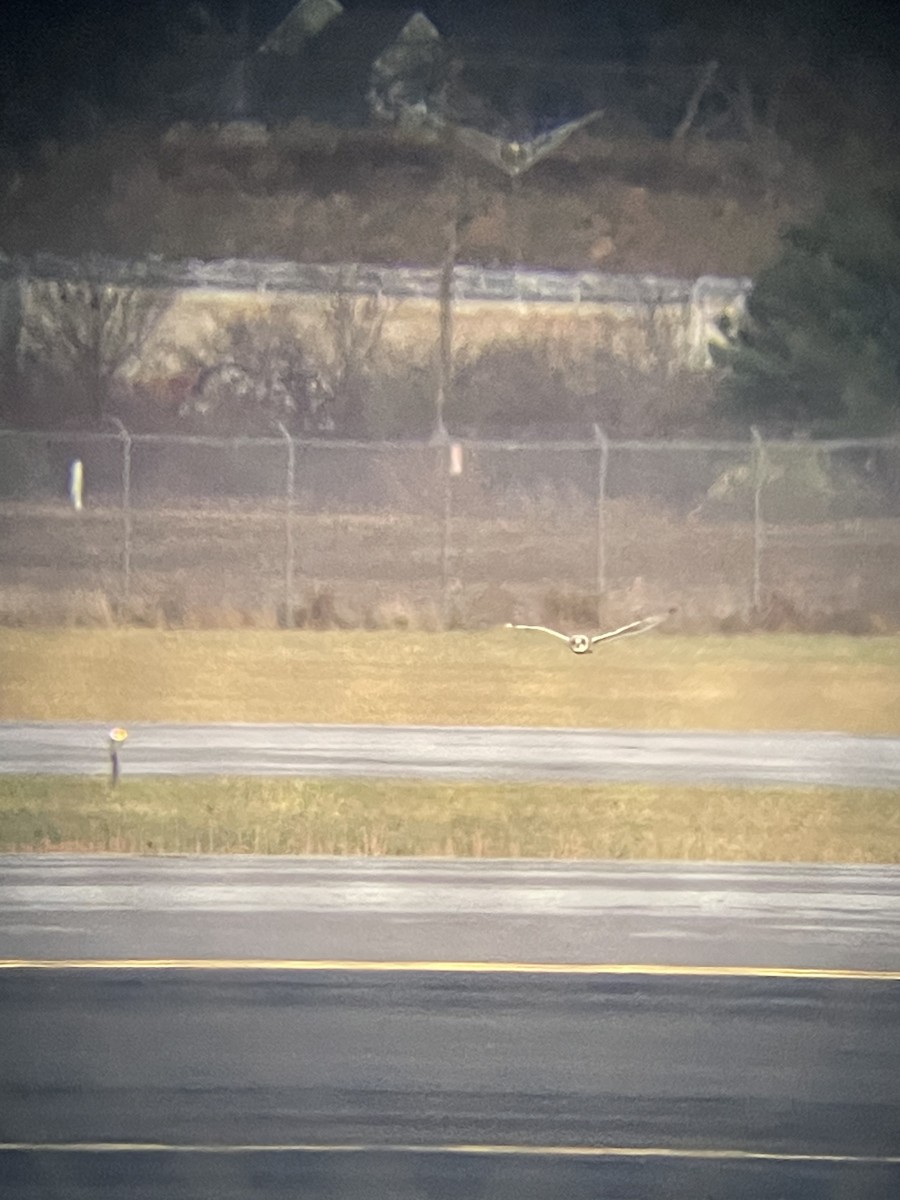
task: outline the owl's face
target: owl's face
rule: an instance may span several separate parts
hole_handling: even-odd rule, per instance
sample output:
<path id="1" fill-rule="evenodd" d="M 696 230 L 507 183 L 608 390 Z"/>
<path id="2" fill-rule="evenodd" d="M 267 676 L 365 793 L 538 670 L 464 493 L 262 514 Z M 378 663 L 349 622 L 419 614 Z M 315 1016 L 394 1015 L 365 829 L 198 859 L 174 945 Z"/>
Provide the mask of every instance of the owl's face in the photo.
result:
<path id="1" fill-rule="evenodd" d="M 570 647 L 575 654 L 582 654 L 590 652 L 591 646 L 591 642 L 589 636 L 582 634 L 578 634 L 572 636 L 569 640 Z"/>

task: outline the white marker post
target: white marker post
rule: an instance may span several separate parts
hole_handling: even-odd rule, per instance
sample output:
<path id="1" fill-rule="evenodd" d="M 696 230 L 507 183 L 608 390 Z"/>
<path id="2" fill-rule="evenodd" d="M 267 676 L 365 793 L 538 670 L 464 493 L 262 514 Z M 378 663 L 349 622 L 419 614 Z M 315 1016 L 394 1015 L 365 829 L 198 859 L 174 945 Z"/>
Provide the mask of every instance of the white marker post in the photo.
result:
<path id="1" fill-rule="evenodd" d="M 118 784 L 120 773 L 120 766 L 118 752 L 119 747 L 127 740 L 128 734 L 126 729 L 119 727 L 115 727 L 109 731 L 109 747 L 111 774 L 111 785 L 114 789 Z"/>
<path id="2" fill-rule="evenodd" d="M 69 467 L 69 497 L 72 508 L 77 512 L 82 511 L 83 503 L 83 493 L 84 475 L 83 464 L 80 459 L 73 459 Z"/>
<path id="3" fill-rule="evenodd" d="M 463 470 L 463 448 L 460 443 L 448 441 L 445 429 L 442 437 L 437 443 L 440 447 L 440 455 L 446 468 L 442 473 L 443 513 L 440 554 L 441 570 L 441 600 L 443 620 L 446 626 L 449 616 L 449 570 L 452 508 L 452 479 L 459 477 Z"/>

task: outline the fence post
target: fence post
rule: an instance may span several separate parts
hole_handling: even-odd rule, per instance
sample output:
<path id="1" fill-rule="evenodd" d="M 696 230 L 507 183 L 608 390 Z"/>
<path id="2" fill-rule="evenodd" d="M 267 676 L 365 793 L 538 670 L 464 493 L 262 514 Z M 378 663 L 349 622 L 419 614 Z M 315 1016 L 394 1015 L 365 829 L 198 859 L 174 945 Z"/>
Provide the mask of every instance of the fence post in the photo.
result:
<path id="1" fill-rule="evenodd" d="M 440 590 L 442 621 L 446 627 L 449 617 L 449 590 L 450 580 L 449 573 L 452 502 L 451 476 L 452 472 L 452 445 L 446 429 L 442 428 L 433 433 L 430 444 L 435 447 L 437 468 L 441 490 L 441 501 L 440 564 Z"/>
<path id="2" fill-rule="evenodd" d="M 130 602 L 131 588 L 132 531 L 131 496 L 131 471 L 132 437 L 122 421 L 116 417 L 111 417 L 112 422 L 117 426 L 123 447 L 122 470 L 122 511 L 123 533 L 122 562 L 122 580 L 123 602 L 126 606 Z"/>
<path id="3" fill-rule="evenodd" d="M 607 586 L 606 571 L 606 491 L 609 457 L 609 441 L 601 426 L 594 423 L 594 438 L 599 447 L 599 454 L 597 480 L 597 499 L 594 554 L 595 568 L 595 583 L 598 625 L 602 619 L 602 606 Z"/>
<path id="4" fill-rule="evenodd" d="M 753 426 L 751 430 L 752 440 L 752 463 L 754 514 L 753 520 L 754 536 L 753 577 L 752 603 L 754 611 L 758 613 L 761 607 L 762 585 L 762 561 L 764 552 L 765 526 L 762 504 L 762 497 L 766 476 L 765 450 L 762 438 L 757 427 Z"/>
<path id="5" fill-rule="evenodd" d="M 284 423 L 279 420 L 277 426 L 287 445 L 286 475 L 285 484 L 285 529 L 284 602 L 284 623 L 286 628 L 293 628 L 294 622 L 293 600 L 294 594 L 294 558 L 293 525 L 292 517 L 295 491 L 296 459 L 294 442 Z"/>
<path id="6" fill-rule="evenodd" d="M 441 597 L 443 625 L 448 626 L 450 614 L 450 575 L 449 571 L 452 510 L 452 500 L 451 461 L 452 447 L 448 438 L 443 448 L 439 451 L 443 482 L 443 501 L 441 559 Z"/>
<path id="7" fill-rule="evenodd" d="M 84 476 L 83 463 L 81 459 L 77 458 L 71 461 L 69 468 L 69 487 L 68 487 L 70 503 L 75 512 L 81 512 L 83 508 L 83 494 Z"/>

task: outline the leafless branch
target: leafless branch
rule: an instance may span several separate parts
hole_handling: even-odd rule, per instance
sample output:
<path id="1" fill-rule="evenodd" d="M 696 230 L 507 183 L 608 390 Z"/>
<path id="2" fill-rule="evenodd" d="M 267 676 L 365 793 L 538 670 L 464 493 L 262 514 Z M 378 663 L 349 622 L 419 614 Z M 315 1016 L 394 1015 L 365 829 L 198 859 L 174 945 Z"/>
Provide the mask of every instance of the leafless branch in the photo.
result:
<path id="1" fill-rule="evenodd" d="M 718 60 L 712 59 L 706 63 L 702 70 L 696 86 L 688 99 L 684 114 L 673 134 L 672 141 L 677 144 L 683 141 L 692 127 L 697 116 L 701 102 L 712 83 L 718 71 L 719 65 Z"/>
<path id="2" fill-rule="evenodd" d="M 171 294 L 160 290 L 119 288 L 91 282 L 76 283 L 40 281 L 32 283 L 22 322 L 21 351 L 25 365 L 69 383 L 81 392 L 95 420 L 99 420 L 107 410 L 111 380 L 125 366 L 139 358 L 171 303 Z"/>
<path id="3" fill-rule="evenodd" d="M 396 307 L 397 301 L 387 299 L 379 293 L 363 296 L 351 292 L 348 281 L 343 280 L 325 304 L 324 321 L 327 337 L 326 360 L 323 373 L 339 410 L 339 423 L 348 433 L 360 433 L 365 424 L 362 392 L 382 338 L 385 320 Z"/>

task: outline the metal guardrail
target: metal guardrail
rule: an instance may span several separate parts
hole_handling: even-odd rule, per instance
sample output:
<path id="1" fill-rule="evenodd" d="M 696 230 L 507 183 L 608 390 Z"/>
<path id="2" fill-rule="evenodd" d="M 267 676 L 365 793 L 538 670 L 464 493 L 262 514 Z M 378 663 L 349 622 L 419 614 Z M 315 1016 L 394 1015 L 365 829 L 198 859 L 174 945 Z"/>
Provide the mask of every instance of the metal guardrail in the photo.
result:
<path id="1" fill-rule="evenodd" d="M 45 253 L 28 256 L 0 257 L 0 278 L 104 282 L 111 286 L 232 291 L 292 292 L 299 294 L 347 293 L 402 298 L 438 299 L 441 273 L 437 268 L 367 264 L 307 264 L 273 260 L 170 260 L 152 256 L 139 260 L 126 260 L 98 255 L 72 258 Z M 689 304 L 710 296 L 738 302 L 751 288 L 748 278 L 704 277 L 695 280 L 659 276 L 519 269 L 488 269 L 462 264 L 454 268 L 453 295 L 458 301 L 499 301 L 529 303 L 586 303 L 632 305 Z"/>

